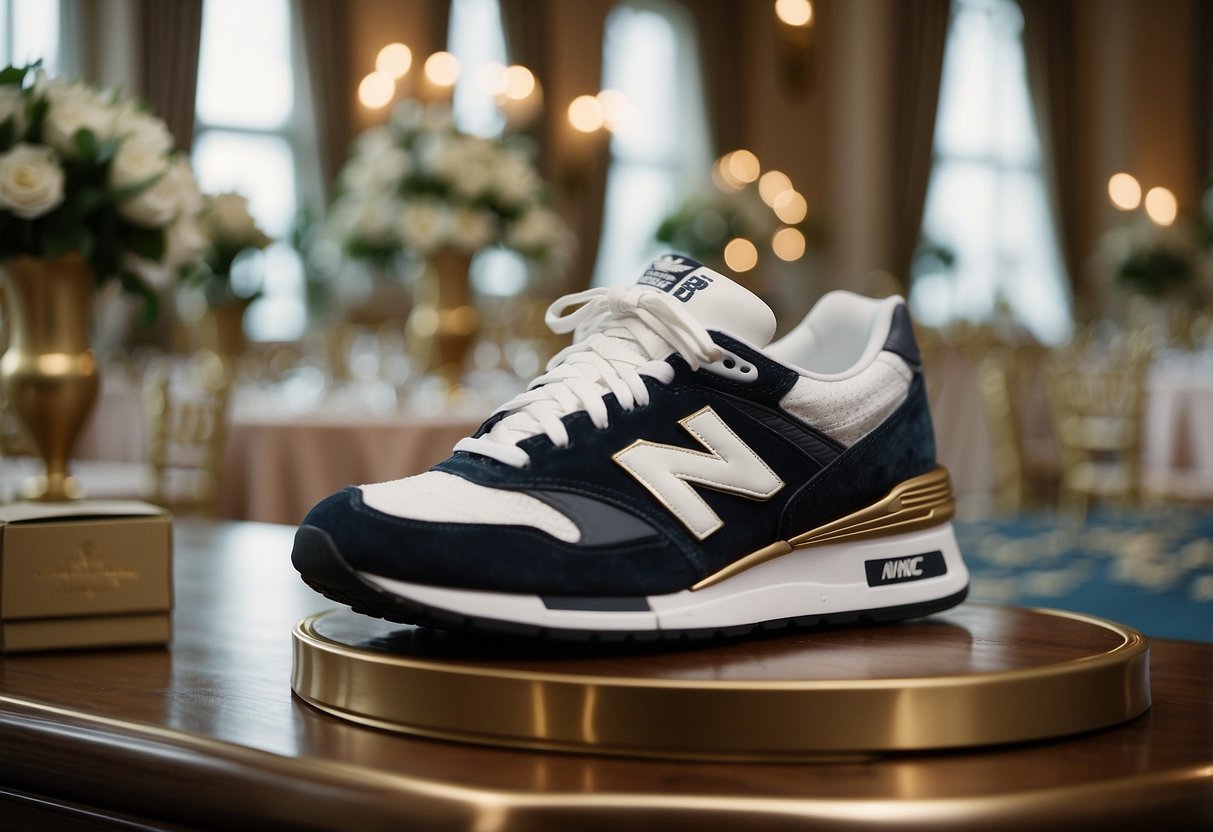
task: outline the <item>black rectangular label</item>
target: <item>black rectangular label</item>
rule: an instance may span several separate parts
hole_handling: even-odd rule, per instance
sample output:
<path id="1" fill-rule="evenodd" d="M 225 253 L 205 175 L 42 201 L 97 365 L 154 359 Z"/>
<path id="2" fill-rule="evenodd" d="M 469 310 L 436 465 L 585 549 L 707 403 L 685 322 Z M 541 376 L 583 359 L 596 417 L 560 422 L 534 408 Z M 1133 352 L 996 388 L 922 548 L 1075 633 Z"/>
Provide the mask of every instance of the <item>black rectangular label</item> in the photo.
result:
<path id="1" fill-rule="evenodd" d="M 878 586 L 912 581 L 944 575 L 947 571 L 946 563 L 941 550 L 926 553 L 885 559 L 864 561 L 868 586 Z"/>

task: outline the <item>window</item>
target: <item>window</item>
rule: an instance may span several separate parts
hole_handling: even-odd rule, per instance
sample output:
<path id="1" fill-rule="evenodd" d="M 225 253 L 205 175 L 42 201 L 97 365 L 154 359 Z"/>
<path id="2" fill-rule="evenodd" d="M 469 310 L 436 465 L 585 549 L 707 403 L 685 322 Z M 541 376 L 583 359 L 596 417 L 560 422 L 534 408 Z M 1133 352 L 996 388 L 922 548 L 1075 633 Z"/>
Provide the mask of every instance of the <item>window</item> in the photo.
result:
<path id="1" fill-rule="evenodd" d="M 692 23 L 685 11 L 670 4 L 655 2 L 632 2 L 619 6 L 607 19 L 604 41 L 603 88 L 621 93 L 627 108 L 611 133 L 611 161 L 607 180 L 603 228 L 593 282 L 597 285 L 630 284 L 662 246 L 653 238 L 662 218 L 709 175 L 710 157 Z"/>
<path id="2" fill-rule="evenodd" d="M 40 59 L 45 70 L 53 76 L 60 72 L 60 3 L 56 0 L 0 0 L 0 66 L 28 64 Z"/>
<path id="3" fill-rule="evenodd" d="M 505 120 L 497 105 L 487 73 L 493 67 L 504 67 L 507 62 L 507 53 L 498 0 L 454 0 L 451 5 L 448 49 L 460 61 L 461 73 L 454 91 L 453 114 L 456 125 L 464 132 L 487 138 L 499 136 L 505 126 Z"/>
<path id="4" fill-rule="evenodd" d="M 308 101 L 294 18 L 289 0 L 206 0 L 203 8 L 193 165 L 201 188 L 208 194 L 234 190 L 249 198 L 250 211 L 267 234 L 280 241 L 288 239 L 301 205 L 319 203 L 319 187 L 307 123 Z M 257 340 L 292 340 L 302 335 L 306 322 L 304 275 L 298 255 L 285 242 L 277 242 L 265 251 L 261 271 L 263 296 L 250 309 L 245 323 L 251 337 Z"/>
<path id="5" fill-rule="evenodd" d="M 992 319 L 1002 304 L 1043 343 L 1063 342 L 1071 331 L 1070 303 L 1042 169 L 1040 142 L 1027 86 L 1022 39 L 1023 16 L 1014 0 L 956 0 L 946 48 L 935 137 L 935 157 L 924 217 L 923 236 L 928 243 L 949 251 L 956 257 L 950 269 L 934 264 L 915 268 L 910 301 L 917 318 L 925 324 L 939 326 L 956 320 L 981 321 Z"/>
<path id="6" fill-rule="evenodd" d="M 459 60 L 461 72 L 453 94 L 452 113 L 456 125 L 461 131 L 486 138 L 500 137 L 506 127 L 506 120 L 496 100 L 491 73 L 494 68 L 502 69 L 509 64 L 499 0 L 452 0 L 447 48 Z M 526 261 L 520 255 L 499 247 L 482 250 L 477 254 L 470 268 L 470 282 L 480 295 L 506 297 L 517 295 L 525 288 L 528 274 Z"/>

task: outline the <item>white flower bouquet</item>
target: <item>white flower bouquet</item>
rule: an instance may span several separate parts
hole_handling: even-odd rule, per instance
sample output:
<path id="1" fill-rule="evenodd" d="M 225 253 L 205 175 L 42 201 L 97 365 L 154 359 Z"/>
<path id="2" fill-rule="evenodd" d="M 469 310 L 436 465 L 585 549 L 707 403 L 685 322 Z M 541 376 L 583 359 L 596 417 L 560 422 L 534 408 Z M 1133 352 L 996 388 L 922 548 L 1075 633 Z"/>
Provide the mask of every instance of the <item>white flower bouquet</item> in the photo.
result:
<path id="1" fill-rule="evenodd" d="M 324 236 L 337 241 L 350 257 L 384 267 L 399 254 L 422 260 L 443 249 L 470 254 L 496 244 L 520 254 L 538 265 L 560 266 L 571 250 L 571 236 L 561 217 L 549 206 L 546 187 L 525 151 L 509 139 L 494 140 L 463 134 L 455 128 L 448 106 L 404 101 L 394 109 L 388 124 L 371 128 L 360 135 L 338 180 L 338 193 L 324 222 Z"/>
<path id="2" fill-rule="evenodd" d="M 265 249 L 273 241 L 257 224 L 249 211 L 247 198 L 235 191 L 204 196 L 204 208 L 199 216 L 199 226 L 206 242 L 201 259 L 197 264 L 185 270 L 186 282 L 202 288 L 210 304 L 256 299 L 257 291 L 250 295 L 236 291 L 231 283 L 233 263 L 245 252 Z"/>
<path id="3" fill-rule="evenodd" d="M 0 261 L 20 254 L 51 258 L 78 251 L 90 265 L 98 284 L 117 278 L 124 288 L 144 298 L 149 316 L 157 310 L 157 290 L 164 287 L 180 267 L 197 260 L 206 241 L 197 222 L 204 203 L 186 159 L 173 152 L 174 140 L 163 121 L 145 111 L 138 102 L 75 80 L 50 79 L 37 67 L 8 67 L 0 72 Z"/>

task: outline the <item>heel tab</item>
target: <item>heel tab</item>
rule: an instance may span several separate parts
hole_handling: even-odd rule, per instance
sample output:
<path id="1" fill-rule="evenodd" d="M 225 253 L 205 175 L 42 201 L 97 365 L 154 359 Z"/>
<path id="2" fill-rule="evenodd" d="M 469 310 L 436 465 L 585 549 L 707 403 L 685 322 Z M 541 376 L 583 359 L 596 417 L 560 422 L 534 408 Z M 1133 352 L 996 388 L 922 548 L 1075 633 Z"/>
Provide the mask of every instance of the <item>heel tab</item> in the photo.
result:
<path id="1" fill-rule="evenodd" d="M 902 302 L 897 304 L 893 310 L 890 322 L 888 335 L 882 348 L 899 356 L 909 363 L 913 369 L 920 370 L 922 365 L 921 354 L 913 330 L 912 321 L 906 304 Z"/>

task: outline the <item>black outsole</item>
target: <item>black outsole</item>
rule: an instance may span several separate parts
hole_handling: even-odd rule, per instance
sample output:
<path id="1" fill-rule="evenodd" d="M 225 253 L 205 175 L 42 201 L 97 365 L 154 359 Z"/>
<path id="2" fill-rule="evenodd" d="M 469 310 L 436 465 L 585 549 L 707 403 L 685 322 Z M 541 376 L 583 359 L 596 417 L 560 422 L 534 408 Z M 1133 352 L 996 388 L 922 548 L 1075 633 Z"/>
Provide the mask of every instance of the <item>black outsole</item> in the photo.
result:
<path id="1" fill-rule="evenodd" d="M 307 585 L 327 598 L 350 607 L 356 613 L 397 623 L 491 635 L 568 641 L 627 642 L 729 639 L 786 629 L 801 630 L 840 626 L 888 623 L 921 617 L 948 609 L 960 603 L 968 596 L 968 586 L 955 594 L 936 600 L 893 607 L 779 619 L 729 627 L 674 630 L 602 631 L 550 628 L 504 621 L 488 617 L 460 614 L 418 603 L 387 592 L 360 578 L 342 557 L 328 534 L 318 527 L 303 525 L 297 530 L 291 561 Z"/>

